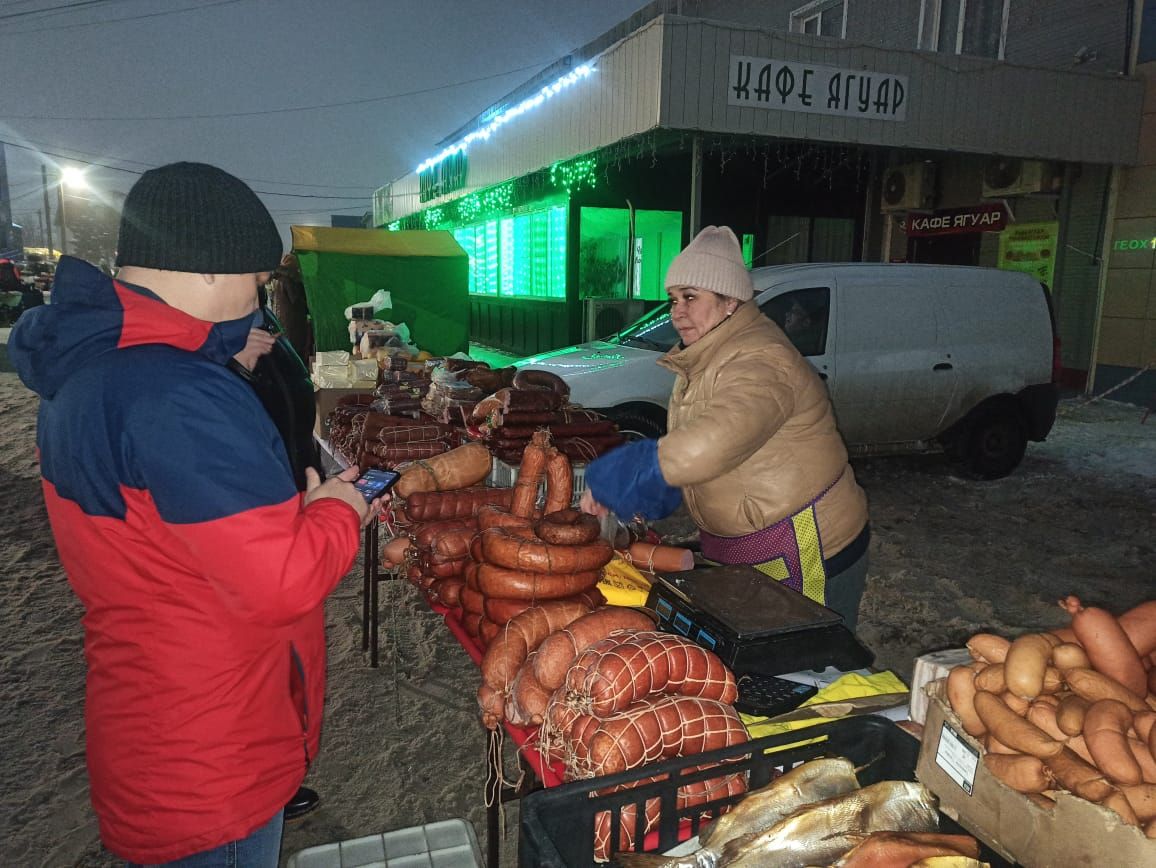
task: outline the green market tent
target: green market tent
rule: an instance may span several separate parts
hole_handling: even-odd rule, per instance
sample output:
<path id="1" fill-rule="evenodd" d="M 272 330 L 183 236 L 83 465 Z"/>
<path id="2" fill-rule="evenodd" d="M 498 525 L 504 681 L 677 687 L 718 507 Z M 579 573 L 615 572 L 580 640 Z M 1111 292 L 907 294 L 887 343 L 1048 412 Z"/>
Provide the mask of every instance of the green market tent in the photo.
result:
<path id="1" fill-rule="evenodd" d="M 308 301 L 318 351 L 349 349 L 348 324 L 343 312 L 350 305 L 369 301 L 379 288 L 390 291 L 393 307 L 377 313 L 379 317 L 409 326 L 411 339 L 419 348 L 439 356 L 469 350 L 468 256 L 448 231 L 390 231 L 378 229 L 336 228 L 309 226 L 291 226 L 293 250 L 298 259 Z"/>

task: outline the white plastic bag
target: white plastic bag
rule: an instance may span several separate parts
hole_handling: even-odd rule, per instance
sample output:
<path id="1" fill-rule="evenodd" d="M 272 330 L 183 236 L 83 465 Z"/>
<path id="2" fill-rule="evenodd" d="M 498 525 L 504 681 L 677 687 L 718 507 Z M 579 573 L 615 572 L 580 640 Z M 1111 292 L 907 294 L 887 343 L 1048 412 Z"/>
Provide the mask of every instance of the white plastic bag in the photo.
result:
<path id="1" fill-rule="evenodd" d="M 344 315 L 347 320 L 351 320 L 353 316 L 352 312 L 353 306 L 367 306 L 372 305 L 375 314 L 379 311 L 386 309 L 392 310 L 392 300 L 390 291 L 383 289 L 378 289 L 368 301 L 360 303 L 356 305 L 351 305 L 345 309 Z"/>

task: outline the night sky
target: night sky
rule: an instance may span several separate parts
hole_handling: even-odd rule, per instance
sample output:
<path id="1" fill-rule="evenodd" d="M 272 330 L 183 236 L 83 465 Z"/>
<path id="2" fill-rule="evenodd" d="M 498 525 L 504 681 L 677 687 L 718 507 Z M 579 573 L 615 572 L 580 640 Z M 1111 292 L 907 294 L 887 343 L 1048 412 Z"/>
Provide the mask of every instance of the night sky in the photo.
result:
<path id="1" fill-rule="evenodd" d="M 40 164 L 83 166 L 86 161 L 138 171 L 177 160 L 209 161 L 243 178 L 260 191 L 286 236 L 289 223 L 329 223 L 329 213 L 359 214 L 369 209 L 373 189 L 407 172 L 435 151 L 434 144 L 541 69 L 629 16 L 644 0 L 487 0 L 77 0 L 0 0 L 0 139 L 46 153 L 6 145 L 14 221 L 34 227 L 40 203 Z M 88 176 L 96 190 L 127 190 L 137 175 L 91 166 Z"/>

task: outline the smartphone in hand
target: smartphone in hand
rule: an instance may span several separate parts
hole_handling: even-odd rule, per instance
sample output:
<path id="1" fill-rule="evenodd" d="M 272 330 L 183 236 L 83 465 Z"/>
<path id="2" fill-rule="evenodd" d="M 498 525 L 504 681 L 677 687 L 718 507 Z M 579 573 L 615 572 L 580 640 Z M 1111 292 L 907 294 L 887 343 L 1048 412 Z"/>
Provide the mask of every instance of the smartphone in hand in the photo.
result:
<path id="1" fill-rule="evenodd" d="M 364 472 L 354 483 L 355 487 L 369 503 L 387 493 L 400 478 L 400 472 L 391 470 L 370 469 Z"/>

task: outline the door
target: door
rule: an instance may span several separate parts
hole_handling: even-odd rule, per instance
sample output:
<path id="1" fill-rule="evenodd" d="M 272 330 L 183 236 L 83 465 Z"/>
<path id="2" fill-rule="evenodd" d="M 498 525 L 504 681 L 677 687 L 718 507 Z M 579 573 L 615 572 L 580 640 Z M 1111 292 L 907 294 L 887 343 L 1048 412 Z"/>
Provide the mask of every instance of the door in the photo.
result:
<path id="1" fill-rule="evenodd" d="M 939 430 L 955 389 L 956 375 L 950 353 L 942 346 L 934 286 L 924 274 L 903 275 L 893 268 L 883 268 L 872 274 L 840 273 L 836 288 L 839 329 L 837 352 L 839 379 L 831 389 L 842 433 L 849 446 L 910 442 L 932 438 Z"/>

